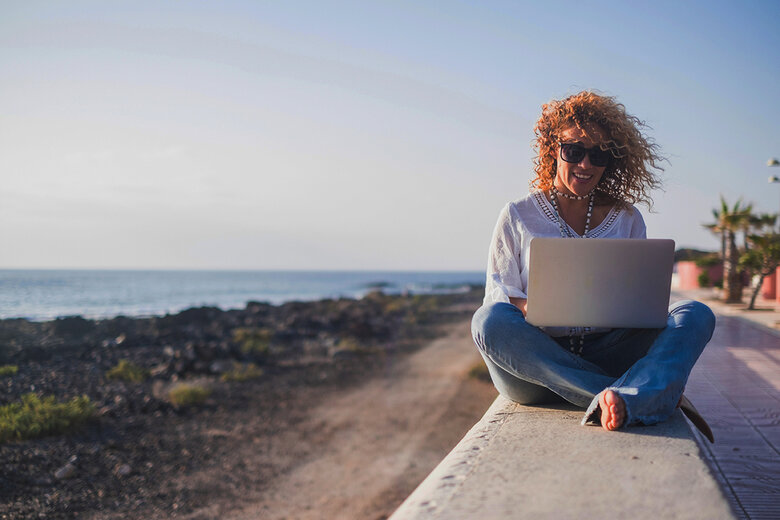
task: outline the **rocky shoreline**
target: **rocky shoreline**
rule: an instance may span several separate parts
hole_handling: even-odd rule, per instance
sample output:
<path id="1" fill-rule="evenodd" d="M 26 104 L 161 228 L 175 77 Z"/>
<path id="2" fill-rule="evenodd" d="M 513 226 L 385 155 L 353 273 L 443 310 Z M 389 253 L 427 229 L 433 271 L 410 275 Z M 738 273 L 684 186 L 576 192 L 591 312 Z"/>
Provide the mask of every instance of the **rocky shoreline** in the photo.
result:
<path id="1" fill-rule="evenodd" d="M 96 416 L 85 425 L 69 434 L 0 444 L 0 518 L 106 518 L 183 517 L 209 503 L 211 494 L 252 492 L 297 462 L 295 447 L 274 453 L 274 439 L 281 435 L 307 435 L 294 429 L 307 408 L 334 391 L 359 382 L 443 331 L 442 325 L 468 315 L 478 303 L 483 290 L 475 286 L 469 293 L 445 295 L 393 296 L 375 292 L 359 300 L 348 299 L 295 302 L 277 306 L 251 301 L 242 309 L 224 311 L 213 307 L 194 308 L 162 317 L 90 320 L 74 316 L 41 323 L 18 319 L 0 320 L 0 365 L 18 365 L 18 373 L 0 377 L 0 405 L 16 402 L 26 393 L 66 400 L 85 394 L 95 406 Z M 201 406 L 183 406 L 172 403 L 168 391 L 179 382 L 192 382 L 211 392 Z M 268 464 L 248 470 L 230 456 L 236 442 L 256 443 L 258 450 L 269 450 Z M 110 378 L 106 375 L 124 359 L 145 370 L 146 378 L 137 383 Z M 181 484 L 182 477 L 208 473 L 217 467 L 235 481 L 196 487 Z M 240 367 L 254 367 L 253 378 L 226 378 Z"/>

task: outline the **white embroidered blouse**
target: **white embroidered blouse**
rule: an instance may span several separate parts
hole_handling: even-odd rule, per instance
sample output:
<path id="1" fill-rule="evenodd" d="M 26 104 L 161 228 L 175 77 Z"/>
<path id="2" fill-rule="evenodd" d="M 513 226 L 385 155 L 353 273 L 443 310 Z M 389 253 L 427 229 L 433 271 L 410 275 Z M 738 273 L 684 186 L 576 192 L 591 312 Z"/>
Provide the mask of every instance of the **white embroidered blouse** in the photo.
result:
<path id="1" fill-rule="evenodd" d="M 553 207 L 541 191 L 535 191 L 523 198 L 507 204 L 500 213 L 491 242 L 487 270 L 485 304 L 496 302 L 510 302 L 509 298 L 527 298 L 528 270 L 531 239 L 535 237 L 560 237 L 560 229 Z M 587 238 L 646 238 L 646 226 L 640 213 L 634 206 L 621 209 L 611 209 L 604 220 L 596 227 L 587 233 Z M 575 238 L 580 236 L 569 226 L 569 230 Z M 550 330 L 550 335 L 559 335 Z"/>

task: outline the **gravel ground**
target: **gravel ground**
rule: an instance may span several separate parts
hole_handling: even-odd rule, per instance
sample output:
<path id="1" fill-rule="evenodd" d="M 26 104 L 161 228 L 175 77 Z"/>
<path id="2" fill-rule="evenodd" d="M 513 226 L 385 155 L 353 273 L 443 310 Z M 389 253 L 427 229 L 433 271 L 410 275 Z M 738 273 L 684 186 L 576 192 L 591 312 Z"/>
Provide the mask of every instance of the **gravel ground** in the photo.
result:
<path id="1" fill-rule="evenodd" d="M 0 444 L 0 518 L 216 518 L 210 503 L 240 505 L 309 458 L 330 435 L 308 419 L 312 409 L 382 373 L 419 347 L 447 331 L 448 325 L 466 319 L 481 297 L 479 288 L 469 293 L 437 297 L 370 296 L 361 300 L 330 300 L 274 306 L 250 302 L 244 310 L 192 309 L 167 317 L 92 321 L 74 317 L 39 324 L 16 319 L 0 321 L 0 362 L 19 366 L 18 374 L 0 378 L 0 405 L 17 401 L 27 391 L 63 400 L 86 394 L 98 409 L 95 418 L 75 431 L 57 436 Z M 187 408 L 175 407 L 168 399 L 169 388 L 183 381 L 207 386 L 212 392 L 202 406 Z M 152 372 L 142 383 L 109 380 L 105 372 L 125 358 Z M 253 363 L 262 368 L 263 376 L 245 382 L 223 382 L 219 375 L 233 363 Z M 256 332 L 267 341 L 251 351 L 239 339 L 238 329 Z M 261 457 L 247 464 L 245 446 L 254 446 Z"/>

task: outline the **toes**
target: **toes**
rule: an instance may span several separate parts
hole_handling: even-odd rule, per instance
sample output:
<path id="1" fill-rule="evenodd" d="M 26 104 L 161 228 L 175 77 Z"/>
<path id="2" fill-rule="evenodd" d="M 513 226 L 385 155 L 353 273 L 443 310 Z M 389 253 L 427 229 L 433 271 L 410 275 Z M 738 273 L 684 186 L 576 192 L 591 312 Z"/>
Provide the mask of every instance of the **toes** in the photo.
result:
<path id="1" fill-rule="evenodd" d="M 607 390 L 604 394 L 604 399 L 606 403 L 612 406 L 616 406 L 622 402 L 621 398 L 617 394 L 617 393 L 611 390 Z"/>
<path id="2" fill-rule="evenodd" d="M 612 431 L 621 427 L 625 419 L 625 405 L 619 395 L 611 390 L 607 390 L 600 396 L 599 401 L 602 411 L 602 426 L 607 430 Z"/>

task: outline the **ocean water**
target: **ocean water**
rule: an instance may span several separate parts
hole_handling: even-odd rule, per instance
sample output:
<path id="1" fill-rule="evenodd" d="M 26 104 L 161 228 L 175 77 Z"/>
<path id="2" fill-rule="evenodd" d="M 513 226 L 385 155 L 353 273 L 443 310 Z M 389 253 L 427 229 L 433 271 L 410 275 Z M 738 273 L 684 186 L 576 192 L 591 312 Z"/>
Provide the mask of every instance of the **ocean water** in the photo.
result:
<path id="1" fill-rule="evenodd" d="M 47 320 L 62 316 L 80 315 L 91 318 L 161 315 L 176 312 L 190 307 L 208 305 L 226 309 L 243 307 L 247 301 L 261 301 L 276 304 L 294 300 L 305 301 L 327 298 L 350 297 L 358 298 L 375 289 L 390 293 L 406 292 L 416 294 L 466 291 L 469 284 L 484 284 L 485 272 L 395 272 L 373 271 L 255 271 L 49 270 L 0 270 L 0 319 L 21 317 L 33 320 Z"/>

